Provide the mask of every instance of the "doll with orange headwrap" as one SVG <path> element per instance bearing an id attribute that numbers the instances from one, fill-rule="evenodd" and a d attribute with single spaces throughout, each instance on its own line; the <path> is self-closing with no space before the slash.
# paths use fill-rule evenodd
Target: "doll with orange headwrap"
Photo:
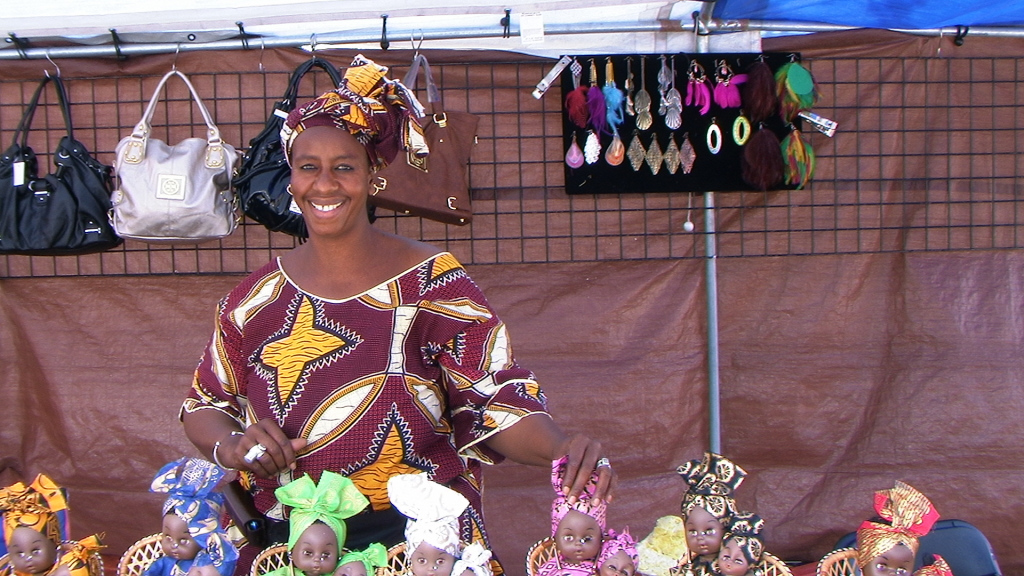
<path id="1" fill-rule="evenodd" d="M 911 572 L 919 545 L 919 538 L 929 532 L 939 516 L 931 502 L 921 492 L 898 480 L 892 489 L 877 491 L 874 497 L 874 507 L 879 517 L 865 522 L 857 529 L 857 564 L 864 576 L 907 576 Z"/>
<path id="2" fill-rule="evenodd" d="M 94 535 L 77 542 L 65 542 L 58 514 L 68 509 L 63 490 L 47 476 L 40 474 L 28 485 L 20 482 L 0 490 L 0 512 L 3 518 L 3 534 L 8 553 L 9 565 L 0 569 L 0 576 L 88 576 L 88 558 L 102 547 L 99 535 Z"/>
<path id="3" fill-rule="evenodd" d="M 596 574 L 598 557 L 601 552 L 606 524 L 607 502 L 594 497 L 598 480 L 597 469 L 592 473 L 579 497 L 571 502 L 567 496 L 564 475 L 568 460 L 567 456 L 553 462 L 551 479 L 555 495 L 552 505 L 552 531 L 556 552 L 553 557 L 538 569 L 537 576 L 590 576 Z"/>
<path id="4" fill-rule="evenodd" d="M 670 573 L 688 576 L 701 576 L 714 573 L 713 563 L 717 558 L 725 532 L 725 528 L 736 509 L 733 493 L 746 475 L 745 471 L 726 457 L 706 451 L 701 460 L 692 460 L 678 467 L 676 472 L 687 482 L 688 488 L 682 499 L 681 510 L 684 521 L 689 557 L 681 559 L 681 564 Z"/>

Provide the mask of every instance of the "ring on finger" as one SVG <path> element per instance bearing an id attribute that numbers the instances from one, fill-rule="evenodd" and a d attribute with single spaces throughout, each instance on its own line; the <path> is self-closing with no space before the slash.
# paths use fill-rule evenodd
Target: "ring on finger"
<path id="1" fill-rule="evenodd" d="M 264 445 L 257 443 L 248 450 L 243 459 L 246 463 L 251 464 L 258 459 L 264 455 L 267 451 L 267 449 Z"/>
<path id="2" fill-rule="evenodd" d="M 599 459 L 598 460 L 595 468 L 607 467 L 607 468 L 611 469 L 610 461 L 607 457 L 603 457 Z"/>

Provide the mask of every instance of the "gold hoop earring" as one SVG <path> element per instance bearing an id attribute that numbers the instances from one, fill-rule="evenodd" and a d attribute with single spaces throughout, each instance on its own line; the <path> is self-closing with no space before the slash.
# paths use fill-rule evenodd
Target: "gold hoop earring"
<path id="1" fill-rule="evenodd" d="M 388 183 L 387 179 L 383 177 L 377 176 L 372 184 L 373 190 L 370 195 L 376 195 L 387 188 Z"/>
<path id="2" fill-rule="evenodd" d="M 292 188 L 290 183 L 286 186 L 286 190 L 288 194 L 293 196 Z"/>

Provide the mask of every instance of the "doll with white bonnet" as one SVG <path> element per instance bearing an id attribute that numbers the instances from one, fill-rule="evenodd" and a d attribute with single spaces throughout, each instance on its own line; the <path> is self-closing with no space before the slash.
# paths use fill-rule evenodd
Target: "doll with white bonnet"
<path id="1" fill-rule="evenodd" d="M 700 576 L 714 573 L 713 563 L 719 552 L 726 525 L 736 509 L 733 493 L 747 474 L 744 470 L 723 456 L 706 451 L 701 460 L 692 460 L 677 468 L 677 473 L 687 482 L 688 488 L 682 499 L 681 508 L 689 551 L 689 558 L 685 559 L 671 572 L 688 576 Z"/>
<path id="2" fill-rule="evenodd" d="M 726 528 L 726 534 L 723 539 L 716 563 L 718 572 L 724 576 L 760 576 L 763 572 L 762 558 L 764 551 L 763 533 L 764 522 L 762 518 L 755 514 L 746 512 L 735 512 Z"/>
<path id="3" fill-rule="evenodd" d="M 164 555 L 153 562 L 145 571 L 143 576 L 184 576 L 189 573 L 215 572 L 221 576 L 232 576 L 239 553 L 220 524 L 224 506 L 224 496 L 217 490 L 227 471 L 214 463 L 198 458 L 181 458 L 164 466 L 152 480 L 150 491 L 168 494 L 162 508 L 163 513 L 161 547 Z"/>
<path id="4" fill-rule="evenodd" d="M 59 515 L 66 514 L 67 506 L 64 491 L 45 475 L 40 474 L 29 485 L 19 482 L 0 490 L 0 513 L 2 517 L 3 539 L 7 547 L 8 562 L 0 570 L 2 576 L 88 576 L 88 558 L 102 547 L 99 535 L 94 535 L 76 542 L 63 542 L 66 536 Z"/>
<path id="5" fill-rule="evenodd" d="M 931 502 L 921 493 L 907 484 L 897 481 L 892 489 L 877 491 L 874 496 L 874 505 L 878 518 L 863 522 L 857 531 L 857 565 L 864 576 L 881 576 L 885 575 L 908 576 L 912 570 L 919 545 L 919 538 L 929 532 L 939 516 Z"/>
<path id="6" fill-rule="evenodd" d="M 598 576 L 635 576 L 639 563 L 639 556 L 636 542 L 630 534 L 627 527 L 621 533 L 617 533 L 613 530 L 609 530 L 602 547 L 598 562 Z"/>
<path id="7" fill-rule="evenodd" d="M 275 490 L 275 496 L 280 503 L 291 508 L 288 514 L 289 526 L 288 546 L 290 563 L 271 572 L 267 576 L 296 576 L 297 571 L 307 576 L 324 576 L 335 572 L 347 535 L 347 527 L 345 520 L 359 513 L 370 503 L 348 477 L 325 470 L 317 483 L 307 474 Z"/>
<path id="8" fill-rule="evenodd" d="M 465 546 L 461 552 L 461 556 L 455 563 L 452 570 L 452 576 L 493 576 L 493 570 L 491 566 L 491 562 L 492 552 L 484 547 L 480 542 L 474 542 Z"/>
<path id="9" fill-rule="evenodd" d="M 333 576 L 374 576 L 376 568 L 386 566 L 388 562 L 388 551 L 381 543 L 372 543 L 366 549 L 347 552 L 339 561 Z"/>
<path id="10" fill-rule="evenodd" d="M 564 474 L 568 460 L 566 456 L 553 462 L 551 481 L 556 495 L 552 503 L 552 535 L 556 550 L 555 555 L 538 569 L 537 576 L 590 576 L 596 574 L 598 557 L 601 551 L 606 524 L 607 502 L 593 498 L 596 491 L 598 477 L 596 469 L 591 475 L 575 502 L 569 503 L 564 484 Z"/>
<path id="11" fill-rule="evenodd" d="M 414 576 L 451 576 L 456 560 L 460 557 L 462 548 L 459 530 L 459 517 L 465 510 L 469 503 L 465 497 L 455 491 L 430 480 L 426 473 L 395 475 L 389 478 L 387 486 L 389 499 L 394 507 L 408 519 L 405 527 L 407 564 Z"/>

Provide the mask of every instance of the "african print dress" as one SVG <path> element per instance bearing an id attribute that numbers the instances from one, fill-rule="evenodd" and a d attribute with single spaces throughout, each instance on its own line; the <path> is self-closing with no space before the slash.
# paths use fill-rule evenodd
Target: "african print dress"
<path id="1" fill-rule="evenodd" d="M 192 389 L 181 410 L 217 409 L 247 426 L 261 418 L 274 418 L 288 437 L 308 439 L 308 445 L 299 452 L 298 467 L 272 480 L 256 479 L 256 507 L 279 520 L 285 516 L 272 491 L 309 471 L 316 480 L 325 468 L 349 477 L 377 510 L 388 508 L 387 479 L 394 474 L 428 472 L 432 480 L 461 492 L 470 502 L 461 525 L 463 541 L 486 540 L 480 510 L 481 463 L 497 463 L 502 457 L 481 442 L 530 414 L 545 411 L 545 399 L 531 372 L 516 365 L 505 326 L 490 309 L 482 293 L 452 254 L 441 253 L 360 295 L 344 300 L 329 300 L 301 291 L 274 260 L 242 281 L 219 305 L 216 331 L 196 371 Z"/>

